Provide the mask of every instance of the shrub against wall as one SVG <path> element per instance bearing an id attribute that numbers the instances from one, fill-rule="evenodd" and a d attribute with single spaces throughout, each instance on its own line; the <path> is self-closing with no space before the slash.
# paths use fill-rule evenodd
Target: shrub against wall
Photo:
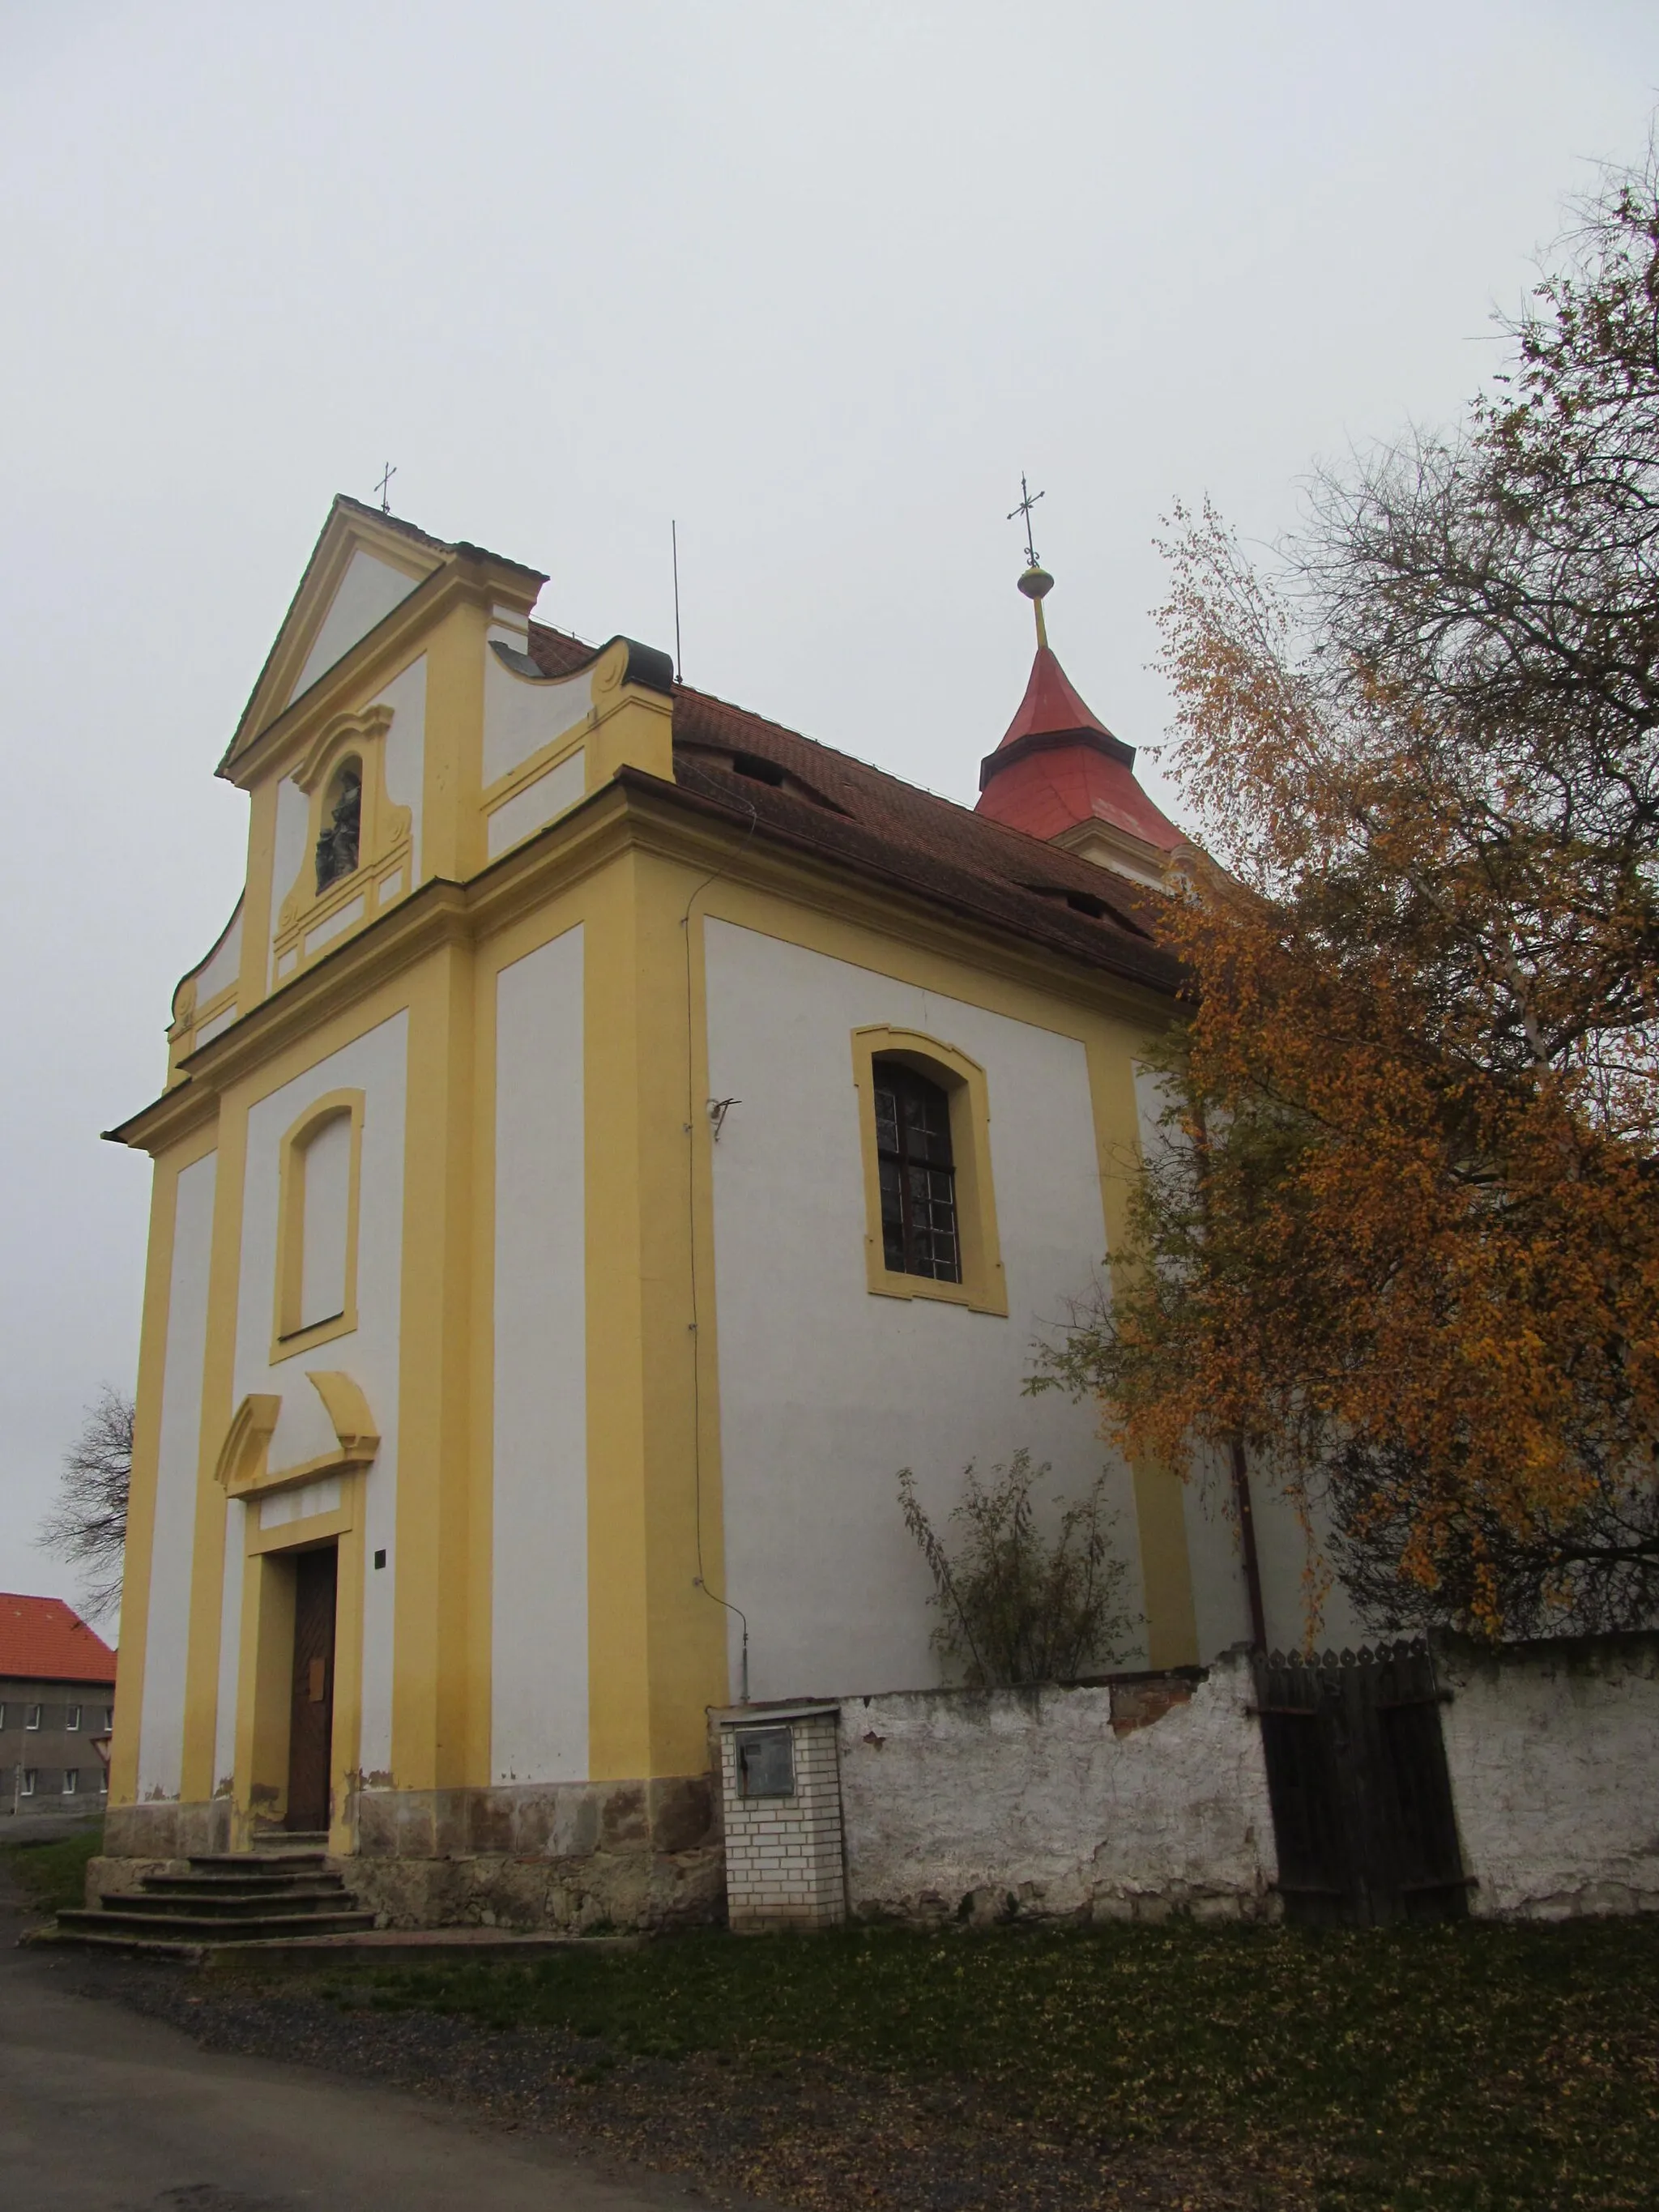
<path id="1" fill-rule="evenodd" d="M 1007 1687 L 1070 1680 L 1115 1662 L 1127 1622 L 1117 1602 L 1125 1568 L 1111 1553 L 1103 1474 L 1079 1501 L 1060 1500 L 1057 1532 L 1048 1540 L 1038 1527 L 1033 1493 L 1050 1471 L 1047 1462 L 1033 1469 L 1029 1452 L 1022 1449 L 982 1483 L 971 1463 L 964 1472 L 965 1494 L 947 1521 L 954 1542 L 934 1528 L 916 1497 L 911 1469 L 898 1475 L 899 1501 L 906 1525 L 925 1557 L 935 1585 L 929 1602 L 939 1616 L 930 1638 L 933 1650 L 973 1687 Z"/>

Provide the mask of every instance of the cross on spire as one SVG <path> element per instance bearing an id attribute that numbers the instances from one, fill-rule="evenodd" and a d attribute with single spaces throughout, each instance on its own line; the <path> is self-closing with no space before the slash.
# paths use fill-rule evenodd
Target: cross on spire
<path id="1" fill-rule="evenodd" d="M 1021 474 L 1022 500 L 1006 519 L 1012 520 L 1024 516 L 1025 525 L 1027 560 L 1029 568 L 1036 568 L 1039 564 L 1032 541 L 1031 513 L 1036 502 L 1046 495 L 1042 490 L 1035 495 L 1030 494 L 1025 473 Z"/>
<path id="2" fill-rule="evenodd" d="M 386 465 L 383 477 L 375 488 L 380 495 L 381 509 L 384 514 L 390 514 L 388 488 L 390 480 L 398 471 L 389 462 Z"/>

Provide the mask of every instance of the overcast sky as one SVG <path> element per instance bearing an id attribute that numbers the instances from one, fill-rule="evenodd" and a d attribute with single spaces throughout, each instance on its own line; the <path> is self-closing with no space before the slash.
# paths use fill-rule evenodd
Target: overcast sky
<path id="1" fill-rule="evenodd" d="M 0 1166 L 0 1589 L 70 1591 L 69 1574 L 32 1545 L 59 1455 L 99 1383 L 134 1376 L 149 1164 L 97 1138 L 159 1089 L 171 987 L 212 943 L 240 889 L 246 802 L 211 775 L 337 489 L 368 498 L 389 459 L 397 512 L 548 570 L 541 614 L 595 641 L 621 631 L 672 647 L 669 519 L 679 520 L 686 678 L 963 801 L 1020 697 L 1032 642 L 1010 507 L 1030 471 L 1055 647 L 1089 703 L 1132 744 L 1157 744 L 1167 703 L 1153 670 L 1159 516 L 1208 492 L 1248 537 L 1268 542 L 1291 524 L 1310 465 L 1416 421 L 1446 422 L 1496 363 L 1490 312 L 1522 301 L 1534 256 L 1601 160 L 1638 152 L 1659 87 L 1659 7 L 1609 0 L 1127 5 L 1121 0 L 567 6 L 557 0 L 179 5 L 0 0 L 0 577 L 8 1107 Z"/>

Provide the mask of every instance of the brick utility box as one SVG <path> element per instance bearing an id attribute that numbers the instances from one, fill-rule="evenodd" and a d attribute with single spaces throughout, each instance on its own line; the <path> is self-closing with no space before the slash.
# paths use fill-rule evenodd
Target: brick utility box
<path id="1" fill-rule="evenodd" d="M 839 1705 L 817 1705 L 730 1709 L 713 1715 L 719 1734 L 729 1923 L 736 1932 L 755 1932 L 771 1928 L 817 1929 L 842 1923 L 847 1913 L 838 1749 Z"/>

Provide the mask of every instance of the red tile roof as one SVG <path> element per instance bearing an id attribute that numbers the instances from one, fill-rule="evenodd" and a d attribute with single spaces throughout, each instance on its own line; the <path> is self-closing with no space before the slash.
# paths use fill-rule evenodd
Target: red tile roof
<path id="1" fill-rule="evenodd" d="M 979 800 L 980 815 L 1007 823 L 1046 841 L 1089 819 L 1103 820 L 1164 851 L 1173 851 L 1183 837 L 1139 785 L 1130 764 L 1094 746 L 1074 741 L 1032 750 L 996 770 L 999 754 L 992 754 L 985 767 L 994 771 Z"/>
<path id="2" fill-rule="evenodd" d="M 1024 698 L 999 746 L 981 764 L 979 811 L 1044 841 L 1091 818 L 1104 820 L 1165 852 L 1182 842 L 1182 834 L 1139 786 L 1133 774 L 1134 752 L 1102 724 L 1073 689 L 1052 649 L 1042 643 L 1036 653 Z"/>
<path id="3" fill-rule="evenodd" d="M 1038 646 L 1022 703 L 1001 741 L 999 750 L 1017 744 L 1021 738 L 1035 734 L 1092 731 L 1107 737 L 1113 735 L 1082 700 L 1072 684 L 1054 653 L 1046 645 Z"/>
<path id="4" fill-rule="evenodd" d="M 958 805 L 710 695 L 676 684 L 673 722 L 677 787 L 688 799 L 754 825 L 757 832 L 859 870 L 1085 963 L 1133 978 L 1167 994 L 1180 986 L 1177 965 L 1151 940 L 1162 896 L 994 818 Z M 548 675 L 566 675 L 592 658 L 596 647 L 532 621 L 529 653 Z"/>
<path id="5" fill-rule="evenodd" d="M 55 1598 L 0 1593 L 0 1678 L 112 1684 L 117 1675 L 117 1654 L 62 1601 Z"/>

